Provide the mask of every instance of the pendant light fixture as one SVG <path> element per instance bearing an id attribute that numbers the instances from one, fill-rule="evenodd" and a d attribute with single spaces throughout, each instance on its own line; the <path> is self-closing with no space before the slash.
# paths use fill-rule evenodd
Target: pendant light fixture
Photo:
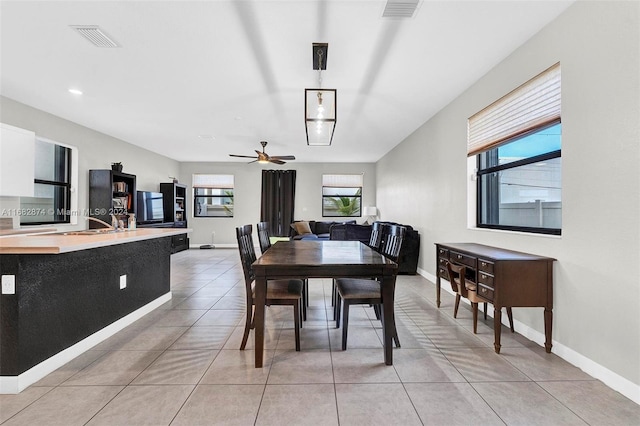
<path id="1" fill-rule="evenodd" d="M 318 88 L 312 89 L 305 89 L 305 122 L 307 142 L 308 146 L 327 146 L 331 145 L 336 122 L 336 112 L 337 108 L 336 103 L 337 93 L 337 89 L 322 89 L 322 70 L 326 70 L 328 43 L 313 43 L 313 69 L 318 71 Z"/>

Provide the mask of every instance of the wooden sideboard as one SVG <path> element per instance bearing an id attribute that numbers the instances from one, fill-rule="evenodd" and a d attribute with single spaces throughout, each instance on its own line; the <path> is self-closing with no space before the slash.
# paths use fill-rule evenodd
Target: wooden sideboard
<path id="1" fill-rule="evenodd" d="M 544 307 L 545 345 L 546 353 L 551 351 L 553 292 L 553 263 L 556 259 L 472 243 L 436 243 L 437 274 L 436 285 L 437 306 L 440 308 L 441 278 L 448 279 L 446 261 L 466 267 L 466 279 L 477 283 L 477 293 L 481 298 L 494 305 L 494 314 L 495 352 L 500 353 L 501 313 L 502 307 Z"/>

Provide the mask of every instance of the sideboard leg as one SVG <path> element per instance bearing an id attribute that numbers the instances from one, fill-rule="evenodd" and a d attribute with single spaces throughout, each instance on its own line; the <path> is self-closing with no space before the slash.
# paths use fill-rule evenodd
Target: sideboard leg
<path id="1" fill-rule="evenodd" d="M 552 343 L 552 309 L 545 308 L 544 312 L 545 334 L 545 349 L 547 353 L 551 353 Z"/>
<path id="2" fill-rule="evenodd" d="M 501 308 L 499 307 L 494 307 L 494 343 L 495 353 L 500 353 L 501 345 Z"/>

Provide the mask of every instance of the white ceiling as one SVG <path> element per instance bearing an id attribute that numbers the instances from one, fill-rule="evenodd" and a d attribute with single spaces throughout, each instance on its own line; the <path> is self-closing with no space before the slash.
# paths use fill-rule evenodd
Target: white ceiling
<path id="1" fill-rule="evenodd" d="M 228 153 L 251 155 L 261 140 L 269 141 L 267 152 L 272 155 L 295 155 L 301 162 L 375 162 L 564 10 L 573 1 L 421 1 L 413 19 L 381 18 L 386 1 L 359 0 L 353 1 L 256 0 L 250 1 L 1 1 L 1 95 L 180 161 L 245 161 L 228 157 Z M 327 70 L 322 73 L 322 87 L 338 89 L 336 133 L 331 147 L 307 147 L 304 123 L 304 88 L 318 87 L 318 72 L 312 69 L 312 42 L 329 42 Z M 69 25 L 99 25 L 121 48 L 97 48 L 73 31 Z M 69 94 L 71 87 L 84 91 L 82 96 Z"/>

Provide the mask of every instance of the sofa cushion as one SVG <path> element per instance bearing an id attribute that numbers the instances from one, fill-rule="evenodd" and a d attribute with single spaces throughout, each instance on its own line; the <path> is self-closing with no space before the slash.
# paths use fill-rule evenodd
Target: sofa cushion
<path id="1" fill-rule="evenodd" d="M 312 234 L 312 231 L 308 222 L 300 221 L 301 222 L 296 222 L 292 223 L 292 225 L 298 235 Z"/>

